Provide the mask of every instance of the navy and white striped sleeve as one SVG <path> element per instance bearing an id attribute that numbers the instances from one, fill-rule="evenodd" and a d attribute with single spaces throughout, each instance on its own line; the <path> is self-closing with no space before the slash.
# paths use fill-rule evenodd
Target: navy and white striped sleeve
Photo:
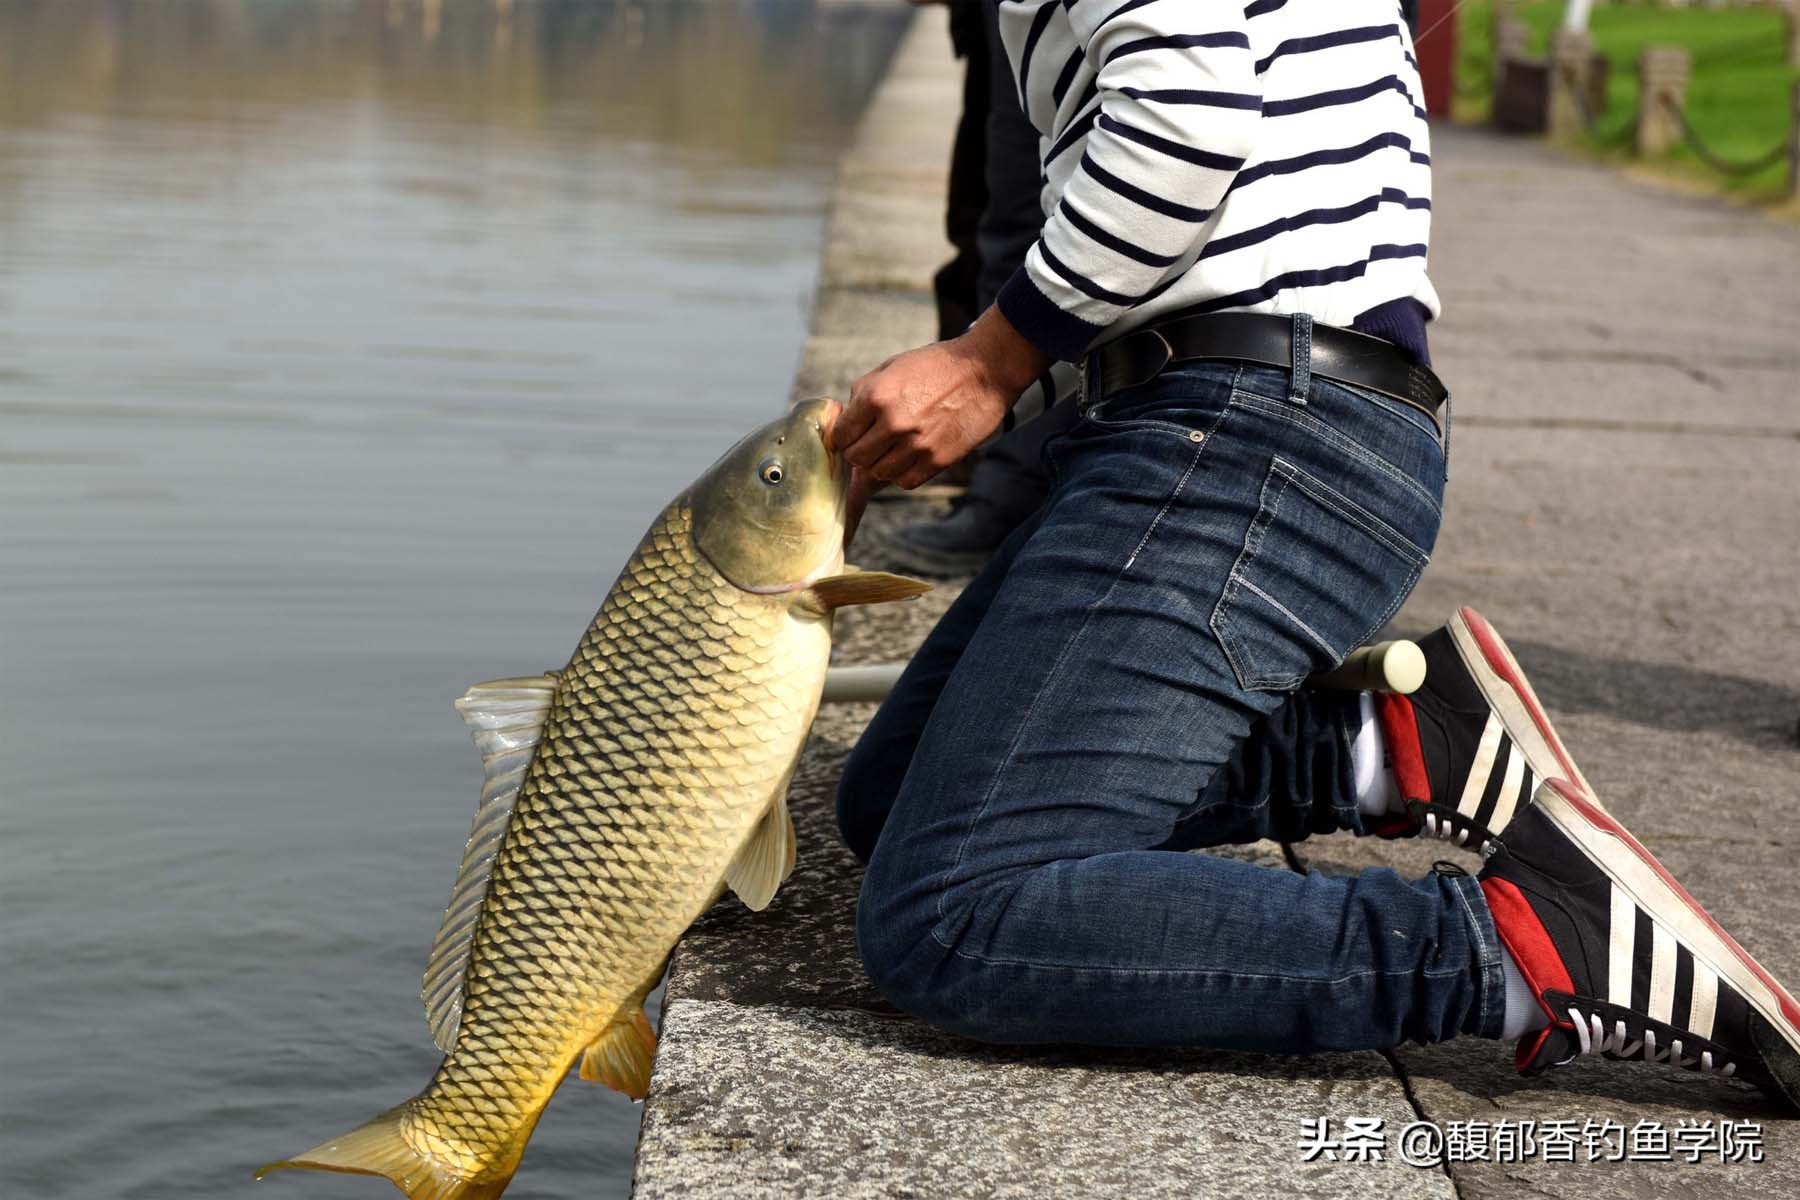
<path id="1" fill-rule="evenodd" d="M 1028 340 L 1057 360 L 1075 360 L 1118 317 L 1190 266 L 1204 225 L 1249 154 L 1261 109 L 1260 88 L 1240 3 L 1232 0 L 1064 0 L 1073 30 L 1095 75 L 1101 103 L 1079 162 L 1038 240 L 996 299 L 1003 314 Z"/>

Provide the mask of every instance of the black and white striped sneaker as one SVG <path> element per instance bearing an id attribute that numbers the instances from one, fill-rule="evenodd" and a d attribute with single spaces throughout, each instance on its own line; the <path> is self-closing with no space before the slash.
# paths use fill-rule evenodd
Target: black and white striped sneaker
<path id="1" fill-rule="evenodd" d="M 1442 627 L 1417 642 L 1427 661 L 1424 684 L 1411 695 L 1376 693 L 1375 702 L 1388 757 L 1406 809 L 1373 828 L 1380 836 L 1434 835 L 1491 854 L 1496 836 L 1531 799 L 1544 778 L 1568 778 L 1586 791 L 1587 785 L 1505 642 L 1477 611 L 1464 606 Z"/>
<path id="2" fill-rule="evenodd" d="M 1522 1073 L 1535 1073 L 1589 1054 L 1659 1063 L 1751 1081 L 1778 1100 L 1800 1109 L 1800 1004 L 1713 920 L 1633 836 L 1573 784 L 1551 779 L 1500 834 L 1502 850 L 1490 856 L 1478 878 L 1500 936 L 1551 1024 L 1519 1041 L 1514 1063 Z"/>

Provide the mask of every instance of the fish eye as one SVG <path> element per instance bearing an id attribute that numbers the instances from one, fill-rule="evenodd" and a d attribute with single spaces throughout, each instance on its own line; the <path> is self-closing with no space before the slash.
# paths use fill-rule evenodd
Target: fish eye
<path id="1" fill-rule="evenodd" d="M 759 467 L 759 476 L 764 483 L 772 486 L 780 484 L 785 477 L 785 471 L 779 459 L 770 458 L 763 461 Z"/>

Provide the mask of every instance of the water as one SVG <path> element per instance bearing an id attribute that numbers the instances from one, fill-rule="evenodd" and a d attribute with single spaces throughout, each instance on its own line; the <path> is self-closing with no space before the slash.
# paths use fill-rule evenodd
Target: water
<path id="1" fill-rule="evenodd" d="M 289 1173 L 252 1186 L 251 1169 L 341 1132 L 415 1091 L 436 1064 L 415 993 L 478 791 L 479 763 L 449 703 L 470 682 L 560 665 L 643 527 L 675 490 L 784 399 L 800 343 L 834 157 L 892 45 L 905 6 L 669 0 L 632 4 L 276 1 L 0 3 L 0 1015 L 0 1193 L 7 1197 L 376 1197 L 393 1193 L 381 1180 Z M 639 1107 L 607 1090 L 571 1081 L 550 1108 L 508 1198 L 602 1198 L 625 1192 Z"/>

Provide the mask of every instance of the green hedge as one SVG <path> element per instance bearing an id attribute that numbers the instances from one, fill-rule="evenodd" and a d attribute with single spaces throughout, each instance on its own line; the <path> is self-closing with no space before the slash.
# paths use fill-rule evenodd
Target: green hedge
<path id="1" fill-rule="evenodd" d="M 1791 90 L 1800 73 L 1787 65 L 1783 17 L 1774 8 L 1657 8 L 1639 4 L 1596 4 L 1590 19 L 1590 37 L 1609 62 L 1608 105 L 1589 142 L 1590 148 L 1613 157 L 1628 155 L 1637 103 L 1637 59 L 1647 45 L 1681 45 L 1694 55 L 1686 109 L 1689 121 L 1714 152 L 1731 161 L 1755 159 L 1788 137 L 1792 119 Z M 1460 10 L 1456 116 L 1462 120 L 1483 121 L 1488 115 L 1493 53 L 1491 0 L 1473 0 Z M 1710 169 L 1683 144 L 1656 165 L 1680 175 L 1706 179 L 1723 188 L 1759 200 L 1782 196 L 1788 174 L 1783 162 L 1746 177 L 1725 177 Z M 1520 5 L 1516 11 L 1532 32 L 1531 51 L 1543 54 L 1565 6 L 1557 0 Z"/>

